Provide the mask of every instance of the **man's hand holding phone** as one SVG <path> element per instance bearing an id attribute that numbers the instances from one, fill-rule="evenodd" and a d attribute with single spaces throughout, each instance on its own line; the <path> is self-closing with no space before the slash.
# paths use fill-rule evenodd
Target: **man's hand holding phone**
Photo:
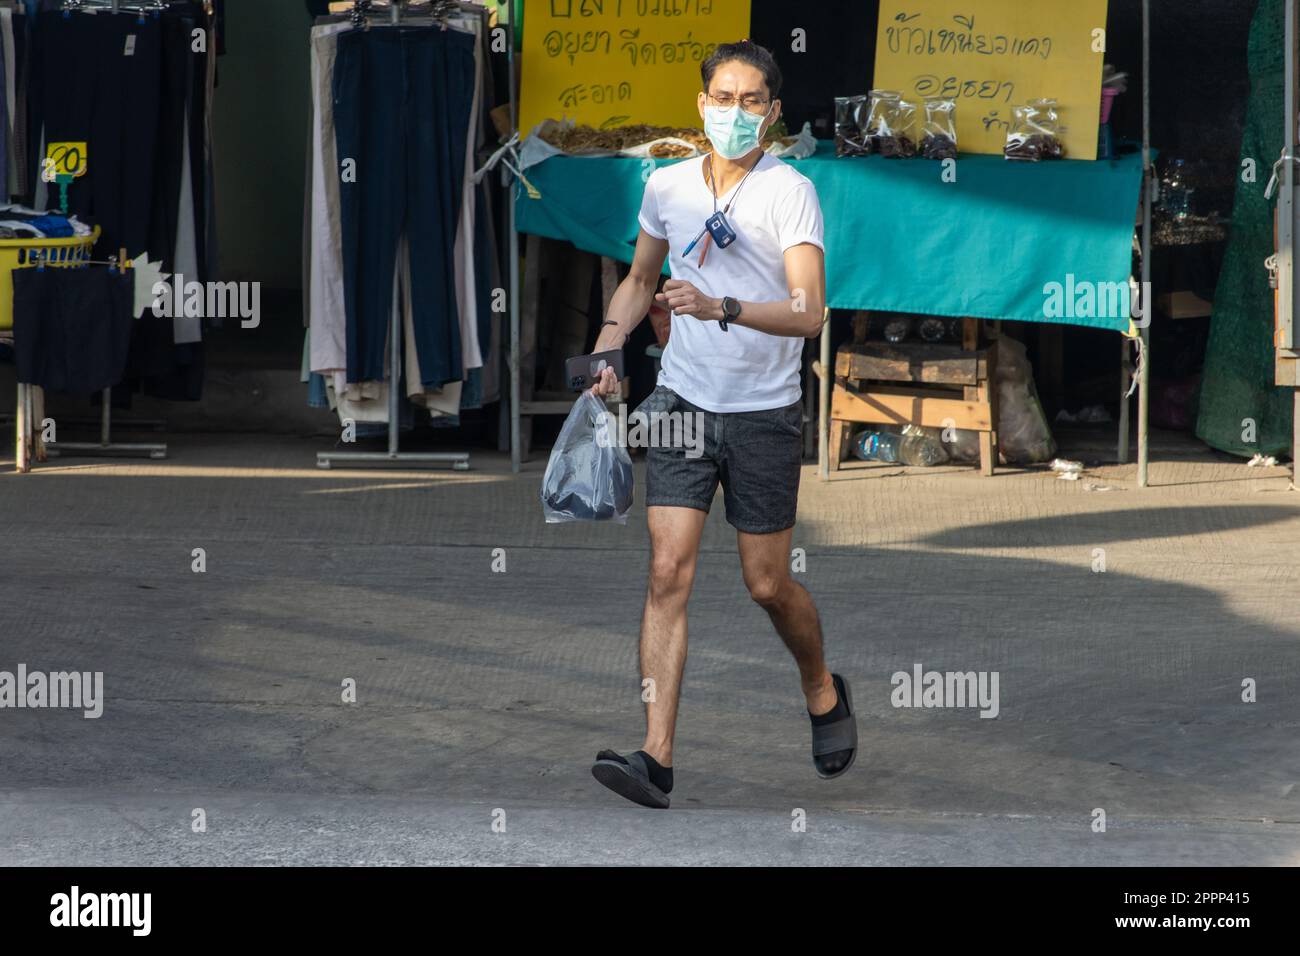
<path id="1" fill-rule="evenodd" d="M 608 324 L 604 326 L 593 350 L 593 354 L 622 349 L 628 337 L 617 324 Z M 613 366 L 608 366 L 602 369 L 590 390 L 595 397 L 603 399 L 620 393 L 620 383 Z"/>
<path id="2" fill-rule="evenodd" d="M 594 396 L 602 400 L 620 393 L 620 383 L 612 367 L 606 367 L 601 371 L 598 379 L 590 390 Z"/>

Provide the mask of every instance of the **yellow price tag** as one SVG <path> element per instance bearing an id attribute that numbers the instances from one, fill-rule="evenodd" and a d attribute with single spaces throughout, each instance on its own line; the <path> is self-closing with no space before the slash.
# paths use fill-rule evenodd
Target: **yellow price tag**
<path id="1" fill-rule="evenodd" d="M 48 144 L 46 157 L 43 166 L 43 178 L 52 182 L 57 175 L 70 175 L 76 178 L 86 175 L 88 159 L 88 147 L 86 142 L 63 142 Z"/>

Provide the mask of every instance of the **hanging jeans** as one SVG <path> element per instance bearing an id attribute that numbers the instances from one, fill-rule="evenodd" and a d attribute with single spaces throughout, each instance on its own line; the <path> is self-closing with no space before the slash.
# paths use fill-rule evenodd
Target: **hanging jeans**
<path id="1" fill-rule="evenodd" d="M 455 30 L 374 27 L 339 34 L 333 92 L 337 153 L 341 173 L 340 202 L 347 346 L 347 382 L 383 380 L 399 237 L 404 233 L 409 242 L 413 320 L 422 385 L 433 389 L 463 379 L 453 254 L 464 184 L 465 156 L 475 78 L 475 37 Z"/>

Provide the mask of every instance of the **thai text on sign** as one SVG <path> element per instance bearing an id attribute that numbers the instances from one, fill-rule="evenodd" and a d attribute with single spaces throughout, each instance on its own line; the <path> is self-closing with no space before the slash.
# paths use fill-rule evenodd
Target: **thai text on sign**
<path id="1" fill-rule="evenodd" d="M 918 101 L 930 96 L 955 99 L 959 146 L 964 152 L 1001 153 L 1012 118 L 1013 107 L 1037 99 L 1056 99 L 1059 105 L 1067 158 L 1096 159 L 1107 8 L 1107 0 L 1073 0 L 1069 3 L 1028 3 L 1023 0 L 881 0 L 873 86 L 898 91 Z"/>
<path id="2" fill-rule="evenodd" d="M 719 44 L 748 37 L 750 13 L 749 0 L 537 0 L 529 3 L 524 23 L 519 129 L 525 134 L 544 119 L 566 119 L 601 128 L 640 123 L 684 127 L 700 126 L 695 94 L 701 89 L 700 66 Z"/>

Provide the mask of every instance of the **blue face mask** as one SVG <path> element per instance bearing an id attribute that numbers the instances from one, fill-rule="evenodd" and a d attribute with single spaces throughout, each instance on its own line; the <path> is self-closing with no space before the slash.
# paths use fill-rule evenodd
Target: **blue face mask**
<path id="1" fill-rule="evenodd" d="M 743 157 L 759 145 L 761 127 L 768 114 L 758 115 L 748 113 L 738 104 L 725 111 L 711 105 L 705 106 L 705 132 L 717 152 L 726 159 L 734 160 Z"/>

